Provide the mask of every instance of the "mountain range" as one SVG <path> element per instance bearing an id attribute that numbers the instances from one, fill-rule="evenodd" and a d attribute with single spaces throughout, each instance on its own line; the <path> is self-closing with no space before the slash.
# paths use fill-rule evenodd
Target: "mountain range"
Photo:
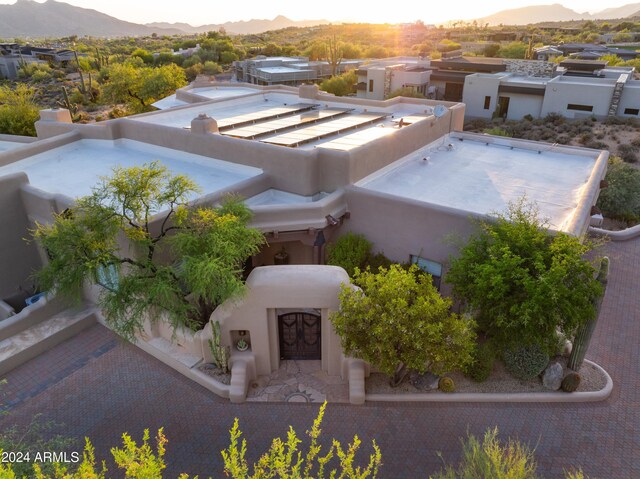
<path id="1" fill-rule="evenodd" d="M 17 0 L 15 4 L 0 5 L 0 37 L 7 39 L 19 37 L 33 38 L 52 37 L 63 37 L 73 35 L 103 37 L 138 36 L 150 35 L 154 33 L 161 35 L 188 34 L 201 33 L 222 28 L 231 34 L 255 34 L 290 27 L 305 27 L 330 23 L 326 20 L 316 20 L 294 21 L 280 15 L 271 20 L 254 20 L 194 26 L 184 23 L 172 23 L 160 22 L 143 25 L 121 20 L 92 9 L 80 8 L 60 1 L 50 0 L 40 3 L 33 0 Z M 627 18 L 640 15 L 640 2 L 613 8 L 607 8 L 594 14 L 577 12 L 559 4 L 530 6 L 521 8 L 504 10 L 477 20 L 482 24 L 499 25 L 522 25 L 534 23 L 556 21 Z"/>
<path id="2" fill-rule="evenodd" d="M 0 5 L 0 38 L 11 39 L 18 37 L 36 38 L 49 37 L 63 37 L 73 35 L 103 37 L 141 36 L 154 34 L 164 35 L 200 33 L 223 28 L 229 33 L 242 34 L 251 34 L 294 26 L 303 27 L 330 23 L 325 20 L 309 20 L 296 22 L 283 16 L 278 16 L 272 20 L 254 20 L 204 25 L 197 27 L 184 23 L 152 23 L 145 25 L 124 21 L 94 10 L 78 7 L 62 2 L 51 0 L 40 3 L 30 0 L 17 0 L 15 4 Z"/>
<path id="3" fill-rule="evenodd" d="M 497 25 L 501 24 L 508 25 L 523 25 L 544 22 L 554 22 L 576 20 L 584 20 L 617 19 L 630 17 L 639 15 L 640 10 L 640 3 L 632 3 L 620 7 L 608 8 L 593 14 L 586 12 L 580 13 L 565 7 L 560 4 L 544 5 L 536 5 L 512 9 L 503 10 L 492 15 L 477 20 L 482 24 Z"/>

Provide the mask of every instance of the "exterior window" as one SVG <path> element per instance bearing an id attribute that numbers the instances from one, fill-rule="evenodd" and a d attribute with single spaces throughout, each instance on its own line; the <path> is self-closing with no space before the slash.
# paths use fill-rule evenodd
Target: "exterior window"
<path id="1" fill-rule="evenodd" d="M 374 84 L 374 80 L 370 79 L 372 80 L 369 80 L 369 92 L 373 92 Z"/>
<path id="2" fill-rule="evenodd" d="M 440 291 L 441 280 L 442 274 L 442 264 L 416 255 L 410 255 L 410 263 L 415 264 L 421 269 L 432 276 L 432 281 L 434 286 Z"/>
<path id="3" fill-rule="evenodd" d="M 636 116 L 640 113 L 640 109 L 631 108 L 627 108 L 624 110 L 624 114 L 631 115 L 636 115 Z"/>
<path id="4" fill-rule="evenodd" d="M 113 290 L 117 290 L 119 285 L 119 279 L 118 270 L 115 264 L 107 264 L 109 265 L 99 266 L 96 271 L 96 277 L 97 283 L 109 289 Z"/>
<path id="5" fill-rule="evenodd" d="M 484 108 L 485 110 L 489 110 L 490 106 L 491 98 L 491 96 L 485 96 L 484 101 Z"/>
<path id="6" fill-rule="evenodd" d="M 576 104 L 568 104 L 567 107 L 568 110 L 585 111 L 592 112 L 593 110 L 593 106 Z"/>

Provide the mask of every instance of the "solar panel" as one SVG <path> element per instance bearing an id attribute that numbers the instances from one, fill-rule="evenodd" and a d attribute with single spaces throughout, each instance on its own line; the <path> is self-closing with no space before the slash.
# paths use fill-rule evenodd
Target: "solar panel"
<path id="1" fill-rule="evenodd" d="M 253 139 L 257 137 L 269 134 L 273 134 L 285 130 L 295 128 L 337 117 L 348 113 L 351 109 L 337 109 L 332 109 L 312 110 L 295 115 L 258 123 L 243 127 L 234 128 L 224 132 L 225 135 L 246 139 Z"/>
<path id="2" fill-rule="evenodd" d="M 284 146 L 293 147 L 319 139 L 330 135 L 337 134 L 371 123 L 375 122 L 384 118 L 388 114 L 368 112 L 370 113 L 361 113 L 344 116 L 330 121 L 313 125 L 282 134 L 260 140 L 261 141 L 267 143 Z"/>
<path id="3" fill-rule="evenodd" d="M 275 118 L 309 110 L 319 105 L 316 104 L 301 103 L 288 105 L 269 108 L 262 110 L 234 116 L 218 120 L 218 127 L 221 132 L 229 129 Z"/>

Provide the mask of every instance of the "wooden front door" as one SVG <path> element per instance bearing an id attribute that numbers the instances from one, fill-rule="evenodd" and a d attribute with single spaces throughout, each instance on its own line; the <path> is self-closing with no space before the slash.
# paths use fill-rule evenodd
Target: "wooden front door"
<path id="1" fill-rule="evenodd" d="M 279 341 L 281 359 L 285 360 L 294 359 L 321 359 L 321 319 L 320 315 L 308 313 L 297 312 L 283 314 L 278 316 Z"/>

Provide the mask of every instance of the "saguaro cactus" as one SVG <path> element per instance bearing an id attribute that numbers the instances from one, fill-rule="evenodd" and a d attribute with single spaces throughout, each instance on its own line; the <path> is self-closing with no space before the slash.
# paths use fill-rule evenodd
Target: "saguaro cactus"
<path id="1" fill-rule="evenodd" d="M 595 316 L 584 324 L 578 331 L 574 339 L 573 344 L 572 351 L 569 358 L 568 367 L 574 371 L 578 371 L 582 364 L 590 343 L 597 322 L 608 281 L 609 261 L 609 257 L 604 257 L 601 262 L 597 280 L 603 285 L 603 294 L 596 299 L 594 304 L 596 311 Z"/>
<path id="2" fill-rule="evenodd" d="M 216 320 L 215 322 L 211 322 L 213 339 L 209 339 L 209 344 L 212 355 L 214 364 L 224 372 L 229 372 L 229 355 L 230 357 L 229 347 L 220 345 L 221 334 L 220 331 L 220 323 Z"/>

